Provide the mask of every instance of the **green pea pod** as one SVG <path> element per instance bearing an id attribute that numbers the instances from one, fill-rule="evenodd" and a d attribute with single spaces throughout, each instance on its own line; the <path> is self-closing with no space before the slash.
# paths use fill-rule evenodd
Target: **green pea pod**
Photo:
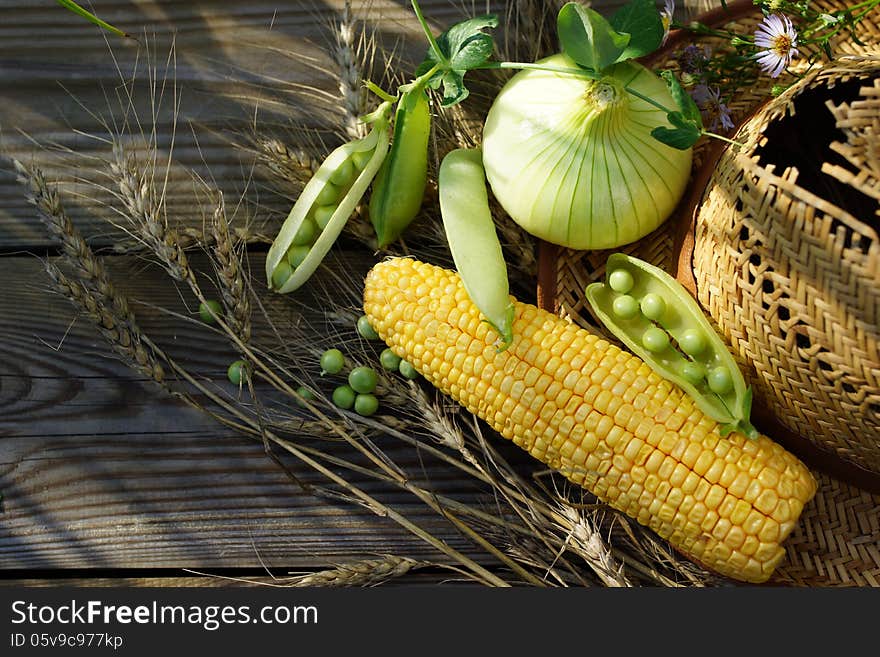
<path id="1" fill-rule="evenodd" d="M 431 124 L 431 117 L 428 98 L 423 88 L 417 87 L 404 93 L 398 104 L 390 153 L 379 172 L 371 194 L 369 214 L 376 233 L 379 247 L 384 247 L 396 240 L 415 218 L 421 208 L 427 180 L 428 142 Z"/>
<path id="2" fill-rule="evenodd" d="M 438 176 L 439 197 L 442 219 L 447 240 L 456 268 L 469 296 L 501 339 L 500 351 L 506 349 L 513 339 L 512 330 L 514 307 L 509 292 L 508 274 L 501 246 L 490 210 L 481 149 L 457 149 L 448 153 L 442 160 Z"/>
<path id="3" fill-rule="evenodd" d="M 389 119 L 392 103 L 385 102 L 365 120 L 373 124 L 367 137 L 344 144 L 331 152 L 305 186 L 272 244 L 267 255 L 266 272 L 269 288 L 279 293 L 289 293 L 303 285 L 314 272 L 334 243 L 379 170 L 388 153 L 390 128 Z M 309 222 L 323 226 L 311 245 L 305 246 L 299 244 L 304 224 Z"/>
<path id="4" fill-rule="evenodd" d="M 660 375 L 679 386 L 692 397 L 704 413 L 721 424 L 721 435 L 737 430 L 751 439 L 759 435 L 750 422 L 752 394 L 728 348 L 703 313 L 699 305 L 675 279 L 661 269 L 637 258 L 616 252 L 607 259 L 605 282 L 591 283 L 586 289 L 586 296 L 596 317 L 633 352 L 641 358 Z"/>

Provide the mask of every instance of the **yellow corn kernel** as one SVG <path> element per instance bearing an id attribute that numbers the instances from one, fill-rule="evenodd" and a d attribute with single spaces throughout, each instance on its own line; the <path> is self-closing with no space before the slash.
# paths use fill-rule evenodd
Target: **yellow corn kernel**
<path id="1" fill-rule="evenodd" d="M 738 551 L 742 546 L 745 540 L 746 535 L 742 527 L 730 521 L 730 526 L 725 538 L 726 542 L 733 550 Z"/>
<path id="2" fill-rule="evenodd" d="M 373 267 L 365 280 L 364 311 L 375 330 L 394 352 L 412 362 L 425 379 L 489 423 L 493 429 L 597 495 L 601 501 L 641 522 L 685 554 L 724 575 L 750 582 L 766 582 L 784 553 L 781 545 L 795 526 L 802 509 L 815 493 L 816 483 L 805 465 L 763 435 L 752 441 L 736 432 L 722 439 L 716 422 L 703 415 L 692 399 L 660 376 L 635 356 L 564 319 L 530 305 L 514 301 L 513 343 L 499 353 L 478 309 L 470 301 L 456 273 L 407 258 L 387 259 Z"/>

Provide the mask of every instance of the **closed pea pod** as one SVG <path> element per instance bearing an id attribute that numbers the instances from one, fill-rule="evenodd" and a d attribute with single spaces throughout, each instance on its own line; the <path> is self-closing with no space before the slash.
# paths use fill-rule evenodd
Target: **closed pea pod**
<path id="1" fill-rule="evenodd" d="M 379 170 L 388 153 L 390 127 L 388 122 L 393 103 L 385 102 L 364 120 L 373 125 L 367 137 L 344 144 L 331 152 L 305 186 L 269 249 L 266 260 L 266 274 L 269 288 L 280 293 L 290 293 L 306 282 L 329 251 Z M 303 237 L 313 232 L 309 239 Z"/>
<path id="2" fill-rule="evenodd" d="M 617 253 L 609 256 L 606 267 L 606 282 L 593 283 L 586 288 L 586 296 L 595 315 L 618 338 L 662 376 L 680 387 L 691 396 L 703 412 L 721 424 L 722 435 L 736 430 L 751 438 L 759 435 L 750 422 L 751 394 L 735 361 L 695 300 L 666 272 L 637 258 Z M 620 293 L 621 286 L 615 284 L 622 280 L 631 280 L 626 295 Z M 622 304 L 624 298 L 632 298 L 633 302 Z M 634 302 L 638 302 L 638 311 L 634 310 Z"/>
<path id="3" fill-rule="evenodd" d="M 441 163 L 438 179 L 440 207 L 445 233 L 456 268 L 471 300 L 499 336 L 503 350 L 512 342 L 513 304 L 510 297 L 506 264 L 488 202 L 488 194 L 480 149 L 457 149 L 448 153 Z"/>
<path id="4" fill-rule="evenodd" d="M 396 240 L 415 218 L 421 208 L 427 181 L 428 141 L 430 133 L 431 119 L 428 97 L 422 87 L 415 87 L 403 94 L 396 109 L 394 131 L 390 152 L 379 171 L 372 189 L 369 207 L 370 220 L 375 230 L 379 248 L 384 247 Z"/>

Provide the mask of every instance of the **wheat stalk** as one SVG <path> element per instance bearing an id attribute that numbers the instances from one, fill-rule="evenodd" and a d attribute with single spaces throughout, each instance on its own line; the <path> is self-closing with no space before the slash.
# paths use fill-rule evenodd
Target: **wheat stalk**
<path id="1" fill-rule="evenodd" d="M 215 245 L 215 238 L 212 233 L 201 228 L 186 226 L 181 226 L 168 230 L 167 236 L 180 248 L 186 252 L 197 248 L 206 249 Z M 235 242 L 243 245 L 252 244 L 270 245 L 274 239 L 272 235 L 254 230 L 250 227 L 244 226 L 229 226 L 230 238 Z M 111 247 L 115 254 L 132 254 L 144 251 L 144 245 L 142 240 L 128 239 L 121 238 L 113 243 Z"/>
<path id="2" fill-rule="evenodd" d="M 502 50 L 503 57 L 509 60 L 530 62 L 558 51 L 559 46 L 556 40 L 556 32 L 553 18 L 564 3 L 557 0 L 512 0 L 508 5 L 505 23 L 508 27 L 505 33 Z"/>
<path id="3" fill-rule="evenodd" d="M 291 579 L 290 585 L 297 587 L 319 586 L 326 587 L 368 587 L 378 585 L 405 575 L 417 569 L 425 567 L 428 563 L 408 558 L 391 555 L 386 555 L 380 558 L 366 560 L 340 565 L 334 568 L 309 574 L 299 575 Z"/>
<path id="4" fill-rule="evenodd" d="M 57 190 L 47 184 L 42 170 L 35 166 L 30 167 L 17 160 L 13 160 L 18 182 L 25 186 L 27 199 L 35 208 L 39 216 L 50 235 L 58 241 L 69 264 L 79 270 L 81 277 L 93 287 L 113 305 L 115 312 L 127 321 L 131 321 L 131 313 L 125 298 L 116 291 L 102 263 L 94 254 L 74 225 L 64 208 Z"/>
<path id="5" fill-rule="evenodd" d="M 352 14 L 351 2 L 346 0 L 343 6 L 341 17 L 334 29 L 334 42 L 331 52 L 336 67 L 339 91 L 343 113 L 343 129 L 348 138 L 355 139 L 365 136 L 365 127 L 360 118 L 366 108 L 366 93 L 362 83 L 363 75 L 362 61 L 368 50 L 369 41 L 364 38 L 363 31 L 361 41 L 357 41 L 355 24 Z"/>
<path id="6" fill-rule="evenodd" d="M 187 571 L 198 575 L 247 584 L 280 588 L 321 587 L 374 587 L 405 576 L 418 569 L 437 565 L 429 562 L 388 554 L 372 559 L 366 559 L 340 564 L 334 567 L 311 573 L 289 573 L 287 577 L 277 577 L 270 574 L 269 578 L 248 578 L 213 575 L 192 570 Z"/>
<path id="7" fill-rule="evenodd" d="M 45 268 L 57 291 L 74 303 L 93 323 L 111 346 L 132 368 L 144 375 L 149 379 L 161 384 L 165 384 L 165 371 L 152 348 L 145 343 L 139 329 L 133 322 L 122 320 L 111 308 L 106 299 L 84 285 L 67 277 L 57 266 L 47 261 Z"/>
<path id="8" fill-rule="evenodd" d="M 177 242 L 175 233 L 169 228 L 163 206 L 163 198 L 155 186 L 153 162 L 147 169 L 141 169 L 136 154 L 127 153 L 121 139 L 113 139 L 113 149 L 114 159 L 109 163 L 110 173 L 115 178 L 117 187 L 117 197 L 123 204 L 126 211 L 123 215 L 129 223 L 129 232 L 150 251 L 156 255 L 164 268 L 175 281 L 187 283 L 191 287 L 197 288 L 194 272 L 190 269 L 186 253 Z"/>
<path id="9" fill-rule="evenodd" d="M 252 329 L 251 322 L 251 309 L 248 294 L 248 284 L 240 260 L 240 249 L 236 248 L 232 240 L 223 194 L 218 192 L 215 208 L 210 226 L 210 231 L 213 238 L 212 250 L 216 265 L 222 302 L 226 312 L 230 328 L 245 343 L 250 341 Z"/>
<path id="10" fill-rule="evenodd" d="M 318 169 L 321 163 L 314 154 L 317 150 L 317 146 L 292 145 L 275 136 L 262 136 L 255 134 L 248 137 L 244 144 L 238 143 L 240 148 L 247 149 L 258 156 L 258 163 L 266 167 L 270 175 L 279 182 L 298 190 L 311 178 Z M 311 141 L 306 137 L 308 133 L 303 132 L 298 141 Z"/>
<path id="11" fill-rule="evenodd" d="M 17 160 L 13 161 L 20 182 L 26 187 L 27 195 L 50 234 L 59 241 L 65 261 L 73 267 L 80 280 L 73 280 L 62 272 L 60 268 L 50 261 L 45 261 L 45 268 L 57 291 L 72 301 L 91 319 L 115 350 L 138 371 L 157 382 L 164 383 L 165 372 L 151 347 L 146 344 L 127 300 L 115 287 L 101 261 L 93 252 L 66 213 L 57 190 L 48 185 L 42 172 L 38 167 L 29 167 Z"/>

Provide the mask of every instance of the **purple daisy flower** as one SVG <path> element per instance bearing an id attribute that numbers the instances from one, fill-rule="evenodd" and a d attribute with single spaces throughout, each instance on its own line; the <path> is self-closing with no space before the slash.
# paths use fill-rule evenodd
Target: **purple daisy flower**
<path id="1" fill-rule="evenodd" d="M 709 122 L 709 130 L 716 131 L 719 127 L 725 131 L 731 131 L 735 126 L 731 116 L 731 109 L 721 100 L 720 90 L 716 87 L 711 87 L 705 84 L 697 84 L 691 92 L 692 97 L 704 115 L 704 120 Z"/>
<path id="2" fill-rule="evenodd" d="M 694 75 L 702 74 L 704 67 L 711 57 L 711 50 L 708 45 L 701 46 L 690 44 L 684 48 L 678 56 L 678 59 L 682 72 Z"/>
<path id="3" fill-rule="evenodd" d="M 762 69 L 772 77 L 778 77 L 790 63 L 793 58 L 798 55 L 797 44 L 798 34 L 792 22 L 787 16 L 780 14 L 773 14 L 764 18 L 756 30 L 754 40 L 756 46 L 763 49 L 754 56 Z"/>

